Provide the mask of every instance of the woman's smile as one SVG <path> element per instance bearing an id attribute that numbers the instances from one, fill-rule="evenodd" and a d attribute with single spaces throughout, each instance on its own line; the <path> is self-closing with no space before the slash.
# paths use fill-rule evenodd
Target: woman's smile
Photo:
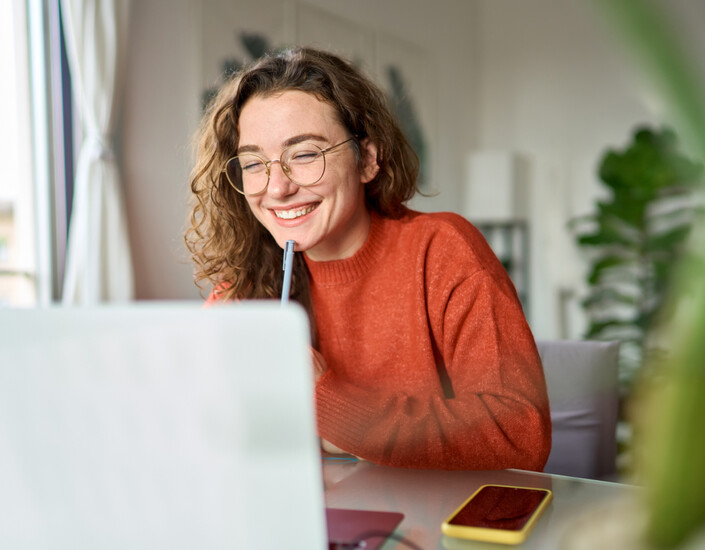
<path id="1" fill-rule="evenodd" d="M 316 203 L 304 206 L 296 206 L 288 208 L 272 208 L 271 210 L 278 219 L 285 220 L 296 220 L 314 211 L 320 203 Z"/>

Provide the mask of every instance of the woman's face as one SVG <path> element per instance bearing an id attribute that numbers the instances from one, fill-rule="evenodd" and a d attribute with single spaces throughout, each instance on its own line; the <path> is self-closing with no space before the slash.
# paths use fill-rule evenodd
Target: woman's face
<path id="1" fill-rule="evenodd" d="M 352 140 L 326 154 L 325 172 L 318 183 L 309 187 L 300 187 L 287 178 L 279 163 L 272 163 L 269 184 L 264 194 L 246 197 L 252 212 L 283 249 L 286 240 L 295 240 L 295 250 L 306 252 L 307 256 L 316 261 L 326 261 L 350 257 L 365 243 L 369 230 L 369 214 L 365 208 L 364 187 L 377 173 L 376 148 L 366 141 L 361 144 L 362 170 L 358 164 Z M 268 160 L 278 160 L 286 146 L 302 141 L 327 149 L 351 137 L 339 120 L 333 107 L 308 93 L 291 90 L 270 96 L 254 96 L 246 102 L 240 114 L 239 125 L 240 138 L 238 152 L 252 152 Z"/>

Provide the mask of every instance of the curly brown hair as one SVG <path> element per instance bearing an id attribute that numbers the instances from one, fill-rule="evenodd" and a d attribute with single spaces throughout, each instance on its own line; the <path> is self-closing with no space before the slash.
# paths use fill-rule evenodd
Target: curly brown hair
<path id="1" fill-rule="evenodd" d="M 234 190 L 222 172 L 225 163 L 236 154 L 239 140 L 238 120 L 243 108 L 249 99 L 256 96 L 268 96 L 289 90 L 304 91 L 333 106 L 342 124 L 355 139 L 357 156 L 360 164 L 359 142 L 367 138 L 377 146 L 379 172 L 373 180 L 365 185 L 366 207 L 386 217 L 399 218 L 406 210 L 404 204 L 417 192 L 418 158 L 404 136 L 387 103 L 384 93 L 348 61 L 330 53 L 308 48 L 297 48 L 266 56 L 243 69 L 222 87 L 207 109 L 197 133 L 197 161 L 191 176 L 192 209 L 185 241 L 196 265 L 195 280 L 200 289 L 203 281 L 209 283 L 218 299 L 278 298 L 282 287 L 282 251 L 268 232 L 253 215 L 244 196 Z M 308 274 L 304 260 L 299 253 L 295 258 L 291 287 L 293 300 L 299 301 L 311 313 Z"/>

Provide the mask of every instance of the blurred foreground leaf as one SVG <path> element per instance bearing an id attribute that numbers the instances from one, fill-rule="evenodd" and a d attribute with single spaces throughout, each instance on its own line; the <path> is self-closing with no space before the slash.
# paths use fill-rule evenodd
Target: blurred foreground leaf
<path id="1" fill-rule="evenodd" d="M 671 286 L 666 309 L 676 317 L 667 331 L 671 346 L 670 352 L 658 362 L 650 361 L 646 369 L 659 371 L 657 383 L 652 379 L 651 388 L 655 388 L 643 401 L 640 420 L 645 436 L 642 452 L 644 464 L 643 472 L 649 495 L 650 520 L 647 530 L 648 541 L 660 548 L 677 548 L 695 534 L 705 530 L 705 430 L 702 423 L 705 415 L 705 229 L 700 216 L 696 230 L 696 238 L 691 241 L 691 255 L 681 262 L 675 284 Z M 701 88 L 696 67 L 686 55 L 662 8 L 669 4 L 643 0 L 598 0 L 598 4 L 626 43 L 643 61 L 650 79 L 671 110 L 675 122 L 699 161 L 705 160 L 705 95 Z M 689 168 L 679 165 L 673 168 L 685 174 Z M 659 243 L 666 246 L 671 236 Z"/>

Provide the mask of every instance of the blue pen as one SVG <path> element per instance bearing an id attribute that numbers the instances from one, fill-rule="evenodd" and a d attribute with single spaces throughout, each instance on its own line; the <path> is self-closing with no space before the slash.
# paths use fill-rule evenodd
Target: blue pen
<path id="1" fill-rule="evenodd" d="M 295 243 L 294 239 L 286 241 L 283 257 L 283 267 L 284 275 L 281 302 L 282 307 L 286 305 L 289 300 L 290 288 L 293 265 L 294 247 Z"/>

